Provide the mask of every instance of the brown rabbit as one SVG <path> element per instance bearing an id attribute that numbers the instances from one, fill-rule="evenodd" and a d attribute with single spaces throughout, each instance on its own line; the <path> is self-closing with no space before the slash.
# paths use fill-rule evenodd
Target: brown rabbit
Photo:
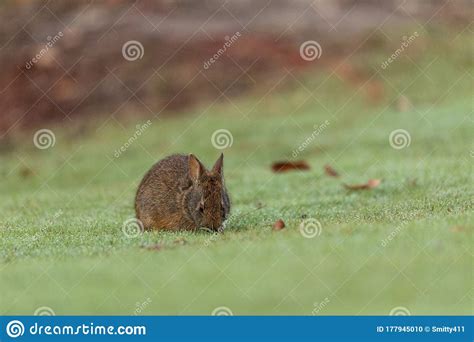
<path id="1" fill-rule="evenodd" d="M 221 230 L 224 222 L 228 217 L 230 210 L 230 200 L 224 184 L 223 167 L 223 153 L 217 160 L 211 171 L 208 171 L 194 155 L 171 155 L 157 162 L 147 173 L 142 180 L 138 188 L 135 201 L 136 216 L 143 224 L 145 229 L 188 230 L 195 230 L 201 227 L 206 227 L 216 231 Z"/>

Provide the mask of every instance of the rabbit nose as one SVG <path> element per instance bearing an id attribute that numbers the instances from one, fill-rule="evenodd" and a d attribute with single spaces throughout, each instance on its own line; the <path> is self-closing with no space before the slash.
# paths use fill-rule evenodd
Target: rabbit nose
<path id="1" fill-rule="evenodd" d="M 211 224 L 211 229 L 215 231 L 220 231 L 218 230 L 222 229 L 222 221 L 218 222 L 216 221 Z"/>

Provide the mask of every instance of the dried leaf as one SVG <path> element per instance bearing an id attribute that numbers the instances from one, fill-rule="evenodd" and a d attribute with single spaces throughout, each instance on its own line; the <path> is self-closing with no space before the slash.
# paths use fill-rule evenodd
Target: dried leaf
<path id="1" fill-rule="evenodd" d="M 338 178 L 340 176 L 338 172 L 329 165 L 328 164 L 324 166 L 324 169 L 327 176 Z"/>
<path id="2" fill-rule="evenodd" d="M 281 229 L 285 228 L 285 224 L 283 220 L 281 219 L 280 219 L 276 221 L 273 226 L 273 230 L 283 230 Z"/>
<path id="3" fill-rule="evenodd" d="M 294 170 L 308 170 L 311 168 L 310 167 L 306 161 L 293 161 L 295 162 L 287 161 L 283 161 L 281 162 L 276 162 L 272 164 L 272 168 L 273 172 L 280 173 L 289 171 Z"/>
<path id="4" fill-rule="evenodd" d="M 381 184 L 381 180 L 379 179 L 370 179 L 367 184 L 368 184 L 369 189 L 375 188 L 379 186 Z"/>
<path id="5" fill-rule="evenodd" d="M 344 184 L 344 187 L 349 190 L 363 190 L 372 189 L 377 187 L 381 184 L 381 180 L 379 179 L 369 179 L 367 183 L 361 184 L 356 184 L 352 185 Z"/>

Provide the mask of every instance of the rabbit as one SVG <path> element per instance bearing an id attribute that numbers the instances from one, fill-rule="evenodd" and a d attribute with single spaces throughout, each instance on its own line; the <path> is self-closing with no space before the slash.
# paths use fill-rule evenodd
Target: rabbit
<path id="1" fill-rule="evenodd" d="M 136 194 L 135 205 L 136 216 L 146 230 L 196 230 L 202 227 L 206 227 L 212 231 L 222 231 L 224 223 L 230 213 L 230 199 L 224 183 L 223 166 L 223 157 L 222 153 L 210 171 L 206 169 L 194 154 L 184 155 L 176 154 L 167 157 L 159 161 L 146 173 L 139 186 Z"/>

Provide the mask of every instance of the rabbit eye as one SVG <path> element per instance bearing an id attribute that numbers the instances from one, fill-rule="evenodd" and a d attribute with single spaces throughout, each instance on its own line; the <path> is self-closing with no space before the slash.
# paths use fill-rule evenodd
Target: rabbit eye
<path id="1" fill-rule="evenodd" d="M 200 203 L 199 208 L 200 213 L 203 213 L 204 211 L 204 207 L 203 203 Z"/>

